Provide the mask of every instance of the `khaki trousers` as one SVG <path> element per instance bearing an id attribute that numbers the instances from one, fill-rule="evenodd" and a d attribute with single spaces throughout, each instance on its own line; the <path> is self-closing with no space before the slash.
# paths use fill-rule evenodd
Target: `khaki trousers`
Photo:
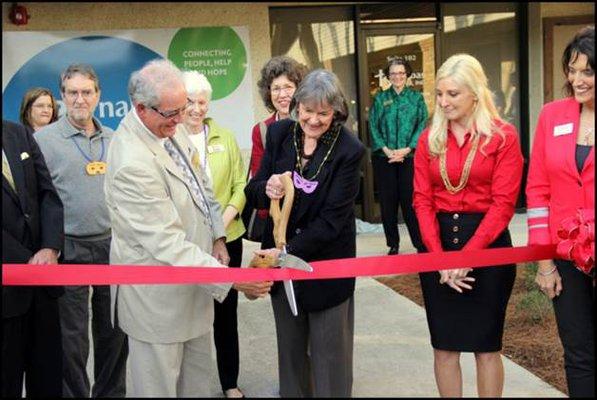
<path id="1" fill-rule="evenodd" d="M 129 363 L 131 378 L 131 387 L 127 389 L 127 397 L 211 397 L 210 384 L 212 375 L 214 371 L 214 362 L 212 354 L 212 339 L 213 333 L 211 332 L 185 342 L 161 344 L 142 342 L 129 336 Z"/>

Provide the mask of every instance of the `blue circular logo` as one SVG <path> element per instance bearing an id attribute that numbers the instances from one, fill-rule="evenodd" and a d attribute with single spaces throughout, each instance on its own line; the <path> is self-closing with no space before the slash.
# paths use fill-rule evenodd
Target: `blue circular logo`
<path id="1" fill-rule="evenodd" d="M 50 89 L 61 105 L 61 115 L 64 111 L 60 91 L 60 75 L 70 64 L 77 63 L 91 64 L 98 76 L 101 90 L 101 97 L 94 115 L 105 125 L 115 129 L 131 107 L 127 91 L 127 86 L 131 73 L 139 69 L 150 60 L 163 57 L 154 51 L 144 46 L 126 39 L 104 36 L 86 36 L 68 40 L 49 47 L 36 55 L 23 65 L 10 81 L 3 92 L 3 118 L 19 122 L 19 109 L 24 94 L 33 87 L 44 87 Z"/>

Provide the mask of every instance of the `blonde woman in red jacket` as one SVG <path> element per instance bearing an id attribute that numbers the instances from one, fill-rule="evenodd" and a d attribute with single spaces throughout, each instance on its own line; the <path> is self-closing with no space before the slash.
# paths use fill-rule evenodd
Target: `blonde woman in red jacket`
<path id="1" fill-rule="evenodd" d="M 537 126 L 532 151 L 526 190 L 528 211 L 529 244 L 554 244 L 559 241 L 557 233 L 564 219 L 574 217 L 579 209 L 594 213 L 595 170 L 594 135 L 594 27 L 589 27 L 580 31 L 567 46 L 563 54 L 562 65 L 567 78 L 566 88 L 569 97 L 546 104 L 542 109 Z M 570 397 L 594 397 L 595 360 L 594 355 L 594 276 L 580 271 L 571 260 L 540 260 L 535 281 L 541 289 L 553 302 L 559 333 L 564 349 L 564 357 L 568 388 Z"/>

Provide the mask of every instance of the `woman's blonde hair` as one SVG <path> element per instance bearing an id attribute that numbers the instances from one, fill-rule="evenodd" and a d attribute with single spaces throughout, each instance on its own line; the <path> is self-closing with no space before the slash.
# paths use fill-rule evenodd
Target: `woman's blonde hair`
<path id="1" fill-rule="evenodd" d="M 475 106 L 467 127 L 471 132 L 473 136 L 477 134 L 486 137 L 480 149 L 483 153 L 483 146 L 487 144 L 496 131 L 503 139 L 504 135 L 495 124 L 496 120 L 502 121 L 495 106 L 492 94 L 488 86 L 488 80 L 481 65 L 477 59 L 468 54 L 457 54 L 448 58 L 437 71 L 436 78 L 436 88 L 440 80 L 450 77 L 459 85 L 467 87 L 475 96 Z M 428 142 L 430 153 L 437 156 L 446 151 L 448 121 L 437 100 L 429 132 Z"/>

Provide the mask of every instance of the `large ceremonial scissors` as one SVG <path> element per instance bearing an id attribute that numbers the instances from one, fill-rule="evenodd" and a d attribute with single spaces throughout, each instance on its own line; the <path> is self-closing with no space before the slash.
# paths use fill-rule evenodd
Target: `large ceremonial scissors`
<path id="1" fill-rule="evenodd" d="M 287 226 L 293 203 L 294 195 L 294 188 L 292 180 L 288 175 L 285 174 L 280 176 L 285 190 L 284 203 L 280 210 L 280 199 L 272 199 L 270 205 L 270 215 L 274 223 L 273 233 L 275 245 L 281 252 L 277 259 L 264 256 L 256 255 L 251 262 L 250 266 L 262 268 L 291 268 L 311 272 L 313 271 L 312 267 L 306 262 L 300 258 L 287 253 L 286 248 L 286 234 Z M 298 309 L 294 292 L 292 280 L 285 280 L 283 283 L 290 308 L 294 316 L 298 316 Z"/>

